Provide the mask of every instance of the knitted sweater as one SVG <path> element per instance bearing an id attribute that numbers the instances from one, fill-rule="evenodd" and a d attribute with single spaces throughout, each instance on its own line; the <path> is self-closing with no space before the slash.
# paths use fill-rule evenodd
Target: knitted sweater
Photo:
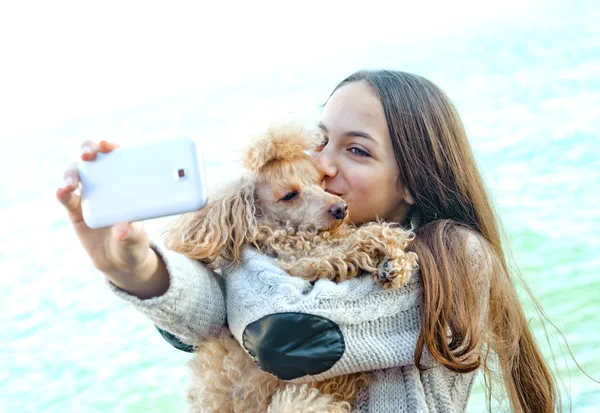
<path id="1" fill-rule="evenodd" d="M 153 243 L 152 248 L 163 258 L 170 276 L 170 287 L 163 296 L 142 300 L 126 293 L 109 282 L 112 291 L 144 313 L 160 328 L 174 335 L 183 343 L 197 343 L 199 339 L 214 337 L 228 327 L 240 344 L 245 326 L 267 315 L 285 312 L 300 312 L 324 317 L 336 323 L 342 332 L 345 343 L 344 355 L 328 370 L 315 376 L 305 376 L 292 380 L 298 382 L 317 380 L 360 371 L 372 371 L 375 376 L 369 388 L 360 395 L 355 407 L 360 412 L 380 413 L 419 412 L 461 412 L 465 410 L 476 372 L 465 374 L 454 373 L 437 364 L 425 349 L 420 363 L 428 369 L 420 370 L 414 365 L 414 352 L 419 331 L 422 290 L 418 271 L 406 285 L 396 290 L 384 290 L 370 277 L 360 277 L 336 284 L 328 280 L 318 280 L 313 284 L 285 273 L 270 259 L 249 248 L 245 250 L 242 263 L 223 279 L 198 262 Z M 485 280 L 485 265 L 481 265 L 481 248 L 475 247 L 474 262 Z M 485 282 L 482 291 L 487 291 Z"/>

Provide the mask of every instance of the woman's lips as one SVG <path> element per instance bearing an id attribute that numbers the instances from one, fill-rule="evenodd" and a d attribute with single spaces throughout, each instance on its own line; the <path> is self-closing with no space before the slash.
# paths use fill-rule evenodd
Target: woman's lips
<path id="1" fill-rule="evenodd" d="M 326 192 L 336 196 L 341 196 L 341 194 L 336 192 L 329 189 L 325 189 Z"/>

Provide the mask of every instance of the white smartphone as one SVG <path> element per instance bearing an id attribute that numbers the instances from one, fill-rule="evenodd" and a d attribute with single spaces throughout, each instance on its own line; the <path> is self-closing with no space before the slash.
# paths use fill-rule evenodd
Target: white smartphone
<path id="1" fill-rule="evenodd" d="M 200 209 L 207 204 L 207 193 L 204 163 L 194 141 L 188 138 L 179 138 L 142 145 L 115 149 L 107 154 L 99 153 L 95 161 L 79 161 L 78 169 L 82 186 L 81 192 L 82 210 L 84 221 L 90 228 L 102 228 L 121 222 L 137 221 L 184 213 Z"/>

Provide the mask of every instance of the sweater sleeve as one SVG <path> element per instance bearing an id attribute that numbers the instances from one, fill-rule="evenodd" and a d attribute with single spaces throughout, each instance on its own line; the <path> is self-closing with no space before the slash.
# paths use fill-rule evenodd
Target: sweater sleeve
<path id="1" fill-rule="evenodd" d="M 132 305 L 147 316 L 159 329 L 164 336 L 164 332 L 169 333 L 169 337 L 174 337 L 183 344 L 195 344 L 200 340 L 217 336 L 226 326 L 226 315 L 224 289 L 221 277 L 202 264 L 183 255 L 169 250 L 157 242 L 151 240 L 151 247 L 165 262 L 170 278 L 170 284 L 168 290 L 161 296 L 142 300 L 122 290 L 107 280 L 110 289 L 118 296 Z"/>
<path id="2" fill-rule="evenodd" d="M 363 371 L 369 371 L 414 364 L 414 352 L 420 327 L 421 285 L 418 273 L 414 273 L 410 281 L 398 290 L 385 290 L 371 277 L 359 277 L 337 284 L 327 280 L 318 280 L 314 284 L 288 275 L 276 266 L 275 260 L 259 255 L 256 251 L 248 249 L 244 255 L 244 262 L 226 277 L 228 318 L 230 329 L 238 341 L 243 345 L 245 328 L 259 320 L 268 320 L 271 314 L 307 314 L 324 318 L 336 324 L 343 338 L 342 347 L 343 353 L 329 369 L 313 374 L 307 374 L 301 377 L 295 376 L 296 381 L 320 380 L 340 375 Z M 294 336 L 295 325 L 286 333 L 285 326 L 275 333 Z M 425 351 L 421 362 L 426 366 L 432 364 L 431 357 Z"/>
<path id="3" fill-rule="evenodd" d="M 247 249 L 244 255 L 244 261 L 226 277 L 228 320 L 231 332 L 261 367 L 267 365 L 254 350 L 258 347 L 256 340 L 248 346 L 248 330 L 253 330 L 250 337 L 272 343 L 277 343 L 275 347 L 264 349 L 263 354 L 270 354 L 270 361 L 279 365 L 279 369 L 268 370 L 282 378 L 281 372 L 289 371 L 296 361 L 290 363 L 290 352 L 297 360 L 300 353 L 303 375 L 293 374 L 293 380 L 300 382 L 325 379 L 340 375 L 398 367 L 414 364 L 414 356 L 421 325 L 422 285 L 419 272 L 414 272 L 408 282 L 402 287 L 394 290 L 384 289 L 370 276 L 358 277 L 338 284 L 324 279 L 311 283 L 289 275 L 279 268 L 274 260 L 259 254 L 255 250 Z M 480 297 L 483 302 L 481 318 L 485 323 L 489 293 L 489 251 L 478 237 L 468 237 L 467 243 L 474 279 L 482 293 Z M 312 373 L 303 365 L 311 363 L 311 357 L 320 357 L 324 354 L 328 367 Z M 427 369 L 438 365 L 425 347 L 421 359 L 421 365 Z M 314 350 L 305 345 L 306 340 L 327 342 L 324 348 L 320 343 Z M 314 336 L 297 332 L 307 326 L 312 329 Z M 333 328 L 323 319 L 334 324 Z M 277 320 L 274 314 L 280 314 Z"/>

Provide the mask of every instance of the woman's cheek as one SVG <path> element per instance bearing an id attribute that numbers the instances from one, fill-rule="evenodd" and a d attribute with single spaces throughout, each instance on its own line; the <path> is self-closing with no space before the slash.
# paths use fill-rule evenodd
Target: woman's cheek
<path id="1" fill-rule="evenodd" d="M 356 220 L 360 220 L 365 218 L 364 216 L 367 212 L 369 205 L 373 200 L 369 195 L 368 191 L 365 191 L 364 184 L 360 175 L 354 174 L 348 177 L 349 188 L 351 189 L 347 201 L 352 221 L 356 223 Z"/>
<path id="2" fill-rule="evenodd" d="M 360 173 L 361 171 L 356 170 L 349 173 L 348 179 L 349 185 L 351 189 L 355 199 L 361 199 L 362 196 L 368 195 L 370 184 L 368 177 L 364 173 Z"/>

